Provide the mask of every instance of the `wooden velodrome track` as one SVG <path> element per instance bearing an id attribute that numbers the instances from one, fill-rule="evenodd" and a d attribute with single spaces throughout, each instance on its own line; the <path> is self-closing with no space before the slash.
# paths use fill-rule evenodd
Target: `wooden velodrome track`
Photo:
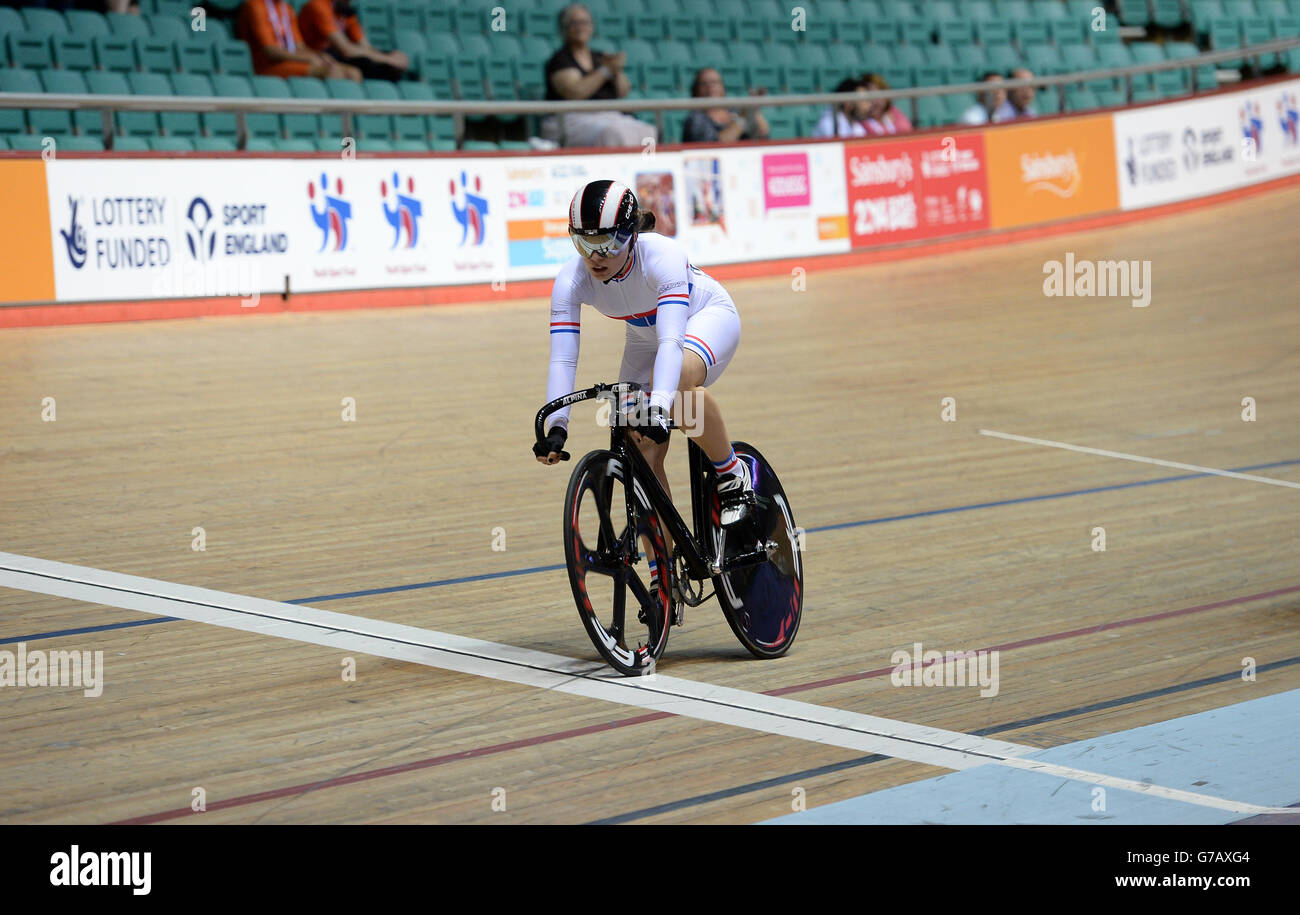
<path id="1" fill-rule="evenodd" d="M 1249 683 L 1237 676 L 1247 655 L 1261 667 L 1300 655 L 1300 572 L 1295 549 L 1300 491 L 1211 475 L 1119 488 L 1188 472 L 979 435 L 985 429 L 1219 469 L 1253 468 L 1275 480 L 1300 482 L 1300 329 L 1294 235 L 1300 188 L 1291 187 L 1156 220 L 889 264 L 825 271 L 810 260 L 805 293 L 783 276 L 728 282 L 745 324 L 740 351 L 716 390 L 734 437 L 757 443 L 779 471 L 807 540 L 805 621 L 790 655 L 772 662 L 750 660 L 711 600 L 672 633 L 660 675 L 1041 748 L 1092 737 L 1300 688 L 1300 664 L 1279 664 Z M 543 398 L 548 344 L 544 301 L 9 330 L 0 335 L 0 551 L 279 601 L 580 659 L 600 675 L 561 566 L 560 507 L 571 464 L 542 468 L 530 456 L 530 420 Z M 104 694 L 88 699 L 77 688 L 0 688 L 0 822 L 757 822 L 790 813 L 795 787 L 811 808 L 950 771 L 906 755 L 860 766 L 861 750 L 494 678 L 187 620 L 147 623 L 146 613 L 0 587 L 0 648 L 103 650 Z M 997 697 L 968 688 L 899 688 L 890 684 L 891 653 L 919 642 L 941 650 L 1002 649 Z M 1123 298 L 1045 298 L 1042 264 L 1069 251 L 1079 260 L 1149 259 L 1154 293 L 1146 309 Z M 579 384 L 615 379 L 623 328 L 586 311 Z M 590 409 L 576 411 L 570 450 L 578 455 L 606 441 Z M 680 505 L 685 459 L 680 439 L 669 458 Z M 943 397 L 956 398 L 956 422 L 940 421 Z M 356 398 L 356 421 L 342 421 L 342 398 Z M 1255 398 L 1257 421 L 1242 421 L 1242 398 Z M 56 398 L 56 421 L 41 421 L 44 397 Z M 192 791 L 206 791 L 207 812 L 191 812 Z M 1096 526 L 1106 528 L 1107 551 L 1091 549 Z M 344 657 L 356 659 L 355 682 L 341 676 Z M 194 527 L 205 529 L 206 550 L 192 549 Z"/>

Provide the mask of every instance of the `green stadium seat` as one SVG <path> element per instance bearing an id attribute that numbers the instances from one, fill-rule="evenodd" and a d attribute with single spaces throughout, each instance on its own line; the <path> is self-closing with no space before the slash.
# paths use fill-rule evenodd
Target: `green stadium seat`
<path id="1" fill-rule="evenodd" d="M 539 60 L 521 59 L 515 62 L 516 79 L 519 93 L 521 98 L 535 100 L 543 98 L 545 94 L 545 79 L 543 65 Z"/>
<path id="2" fill-rule="evenodd" d="M 1241 46 L 1241 35 L 1238 20 L 1226 17 L 1212 19 L 1209 26 L 1209 33 L 1210 39 L 1209 46 L 1211 50 L 1225 50 Z M 1217 66 L 1224 68 L 1241 69 L 1245 62 L 1243 58 L 1234 58 L 1229 60 L 1219 62 Z"/>
<path id="3" fill-rule="evenodd" d="M 775 64 L 779 67 L 783 67 L 789 64 L 802 64 L 808 56 L 804 49 L 792 44 L 769 44 L 763 56 L 763 63 Z M 727 60 L 727 46 L 710 41 L 702 41 L 698 46 L 711 48 L 710 60 Z M 836 47 L 835 44 L 827 47 Z"/>
<path id="4" fill-rule="evenodd" d="M 153 0 L 152 5 L 154 16 L 165 16 L 180 19 L 188 19 L 192 8 L 196 5 L 192 0 Z M 217 4 L 210 3 L 207 5 L 212 6 Z"/>
<path id="5" fill-rule="evenodd" d="M 805 27 L 801 37 L 805 45 L 820 46 L 829 44 L 833 39 L 832 23 L 829 19 L 822 17 L 811 17 L 805 20 Z"/>
<path id="6" fill-rule="evenodd" d="M 92 74 L 68 70 L 39 70 L 40 91 L 55 94 L 83 95 L 89 93 L 86 78 Z M 64 112 L 70 116 L 72 126 L 81 134 L 98 134 L 102 132 L 102 113 L 97 109 L 88 109 L 80 108 Z"/>
<path id="7" fill-rule="evenodd" d="M 975 23 L 1001 21 L 998 13 L 994 8 L 993 4 L 987 0 L 965 0 L 960 5 L 962 14 L 968 21 Z"/>
<path id="8" fill-rule="evenodd" d="M 1034 13 L 1043 21 L 1072 18 L 1068 9 L 1061 0 L 1035 0 L 1030 5 Z"/>
<path id="9" fill-rule="evenodd" d="M 1045 72 L 1049 68 L 1057 65 L 1059 58 L 1057 50 L 1049 45 L 1030 45 L 1024 57 L 1030 68 L 1039 72 Z"/>
<path id="10" fill-rule="evenodd" d="M 236 40 L 226 23 L 209 15 L 204 21 L 204 29 L 200 31 L 191 31 L 190 40 L 201 44 L 216 45 Z"/>
<path id="11" fill-rule="evenodd" d="M 66 34 L 69 30 L 62 14 L 58 11 L 35 7 L 27 7 L 20 11 L 24 30 L 30 33 L 43 35 Z"/>
<path id="12" fill-rule="evenodd" d="M 11 65 L 35 69 L 45 68 L 54 66 L 50 40 L 51 36 L 47 33 L 36 33 L 24 31 L 9 34 L 4 37 Z"/>
<path id="13" fill-rule="evenodd" d="M 917 117 L 915 126 L 919 128 L 927 128 L 941 125 L 949 122 L 950 118 L 949 111 L 943 97 L 928 96 L 917 99 Z"/>
<path id="14" fill-rule="evenodd" d="M 156 73 L 135 72 L 127 74 L 126 78 L 131 94 L 146 96 L 168 96 L 173 95 L 172 84 L 166 76 Z"/>
<path id="15" fill-rule="evenodd" d="M 1066 111 L 1074 112 L 1090 110 L 1099 108 L 1101 104 L 1095 93 L 1089 89 L 1081 87 L 1066 87 Z"/>
<path id="16" fill-rule="evenodd" d="M 25 31 L 25 26 L 21 16 L 16 9 L 8 7 L 0 7 L 0 35 L 6 35 L 16 32 Z"/>
<path id="17" fill-rule="evenodd" d="M 1018 20 L 1013 23 L 1013 32 L 1018 45 L 1023 53 L 1030 47 L 1047 45 L 1049 41 L 1049 30 L 1046 22 L 1035 20 Z"/>
<path id="18" fill-rule="evenodd" d="M 947 77 L 945 68 L 929 66 L 913 67 L 912 85 L 920 87 L 926 87 L 941 86 L 947 84 Z"/>
<path id="19" fill-rule="evenodd" d="M 1252 17 L 1239 20 L 1242 46 L 1265 43 L 1273 40 L 1273 29 L 1268 19 L 1259 17 Z M 1258 55 L 1258 68 L 1263 69 L 1269 69 L 1278 63 L 1276 55 L 1272 53 Z M 1254 57 L 1250 63 L 1255 64 Z"/>
<path id="20" fill-rule="evenodd" d="M 175 56 L 176 68 L 181 71 L 203 74 L 211 74 L 215 72 L 215 64 L 211 45 L 199 42 L 174 42 L 173 47 Z"/>
<path id="21" fill-rule="evenodd" d="M 1195 57 L 1200 54 L 1200 50 L 1194 45 L 1189 42 L 1168 42 L 1165 47 L 1169 60 L 1181 60 Z M 1197 89 L 1202 91 L 1206 89 L 1215 88 L 1217 84 L 1216 67 L 1212 65 L 1203 65 L 1195 69 L 1195 77 Z M 1181 72 L 1183 86 L 1191 88 L 1191 78 L 1186 70 Z"/>
<path id="22" fill-rule="evenodd" d="M 523 13 L 523 31 L 528 34 L 546 38 L 551 45 L 558 45 L 558 35 L 556 14 L 543 10 L 531 10 Z"/>
<path id="23" fill-rule="evenodd" d="M 783 68 L 785 86 L 791 94 L 811 94 L 817 91 L 817 75 L 814 67 L 807 65 L 791 65 Z"/>
<path id="24" fill-rule="evenodd" d="M 88 71 L 95 68 L 95 53 L 89 37 L 80 34 L 74 35 L 51 35 L 51 47 L 53 63 L 61 69 Z"/>
<path id="25" fill-rule="evenodd" d="M 1090 23 L 1086 25 L 1086 33 L 1095 46 L 1119 44 L 1123 41 L 1120 32 L 1120 23 L 1114 15 L 1108 13 L 1105 18 L 1103 29 L 1093 30 Z"/>
<path id="26" fill-rule="evenodd" d="M 1181 25 L 1185 20 L 1181 0 L 1151 0 L 1151 21 L 1162 28 L 1171 29 Z M 1125 6 L 1139 3 L 1139 0 L 1125 0 Z M 1121 14 L 1121 22 L 1125 21 Z"/>
<path id="27" fill-rule="evenodd" d="M 145 138 L 150 150 L 162 152 L 193 152 L 195 148 L 191 138 L 178 136 L 156 136 Z"/>
<path id="28" fill-rule="evenodd" d="M 426 29 L 425 4 L 416 0 L 397 0 L 392 9 L 391 16 L 395 37 L 405 33 L 421 33 Z"/>
<path id="29" fill-rule="evenodd" d="M 769 94 L 781 94 L 781 71 L 779 67 L 772 65 L 761 64 L 746 67 L 747 83 L 748 88 L 765 88 Z"/>
<path id="30" fill-rule="evenodd" d="M 975 28 L 976 39 L 980 45 L 987 47 L 994 45 L 1010 45 L 1012 38 L 1011 26 L 1009 22 L 998 20 L 993 21 L 977 22 Z"/>
<path id="31" fill-rule="evenodd" d="M 476 57 L 458 57 L 452 59 L 451 68 L 455 78 L 454 82 L 457 92 L 457 99 L 477 101 L 487 99 L 484 76 L 481 59 Z"/>
<path id="32" fill-rule="evenodd" d="M 246 43 L 235 41 L 229 41 L 215 45 L 214 53 L 218 71 L 226 74 L 252 76 L 254 72 L 250 51 Z"/>
<path id="33" fill-rule="evenodd" d="M 927 62 L 932 65 L 944 67 L 958 65 L 957 49 L 961 47 L 971 47 L 971 45 L 955 45 L 937 44 L 929 47 L 926 51 Z"/>
<path id="34" fill-rule="evenodd" d="M 88 40 L 97 35 L 109 35 L 110 31 L 108 24 L 102 13 L 89 10 L 66 10 L 64 16 L 69 34 L 82 36 Z"/>
<path id="35" fill-rule="evenodd" d="M 509 58 L 494 58 L 487 61 L 485 67 L 485 74 L 490 97 L 496 101 L 514 101 L 518 96 L 515 79 L 514 59 Z M 522 115 L 513 114 L 500 116 L 512 120 L 517 120 Z M 669 65 L 665 65 L 671 73 L 673 68 Z"/>
<path id="36" fill-rule="evenodd" d="M 897 49 L 894 56 L 894 62 L 899 65 L 914 67 L 927 66 L 929 62 L 926 52 L 921 46 L 911 45 L 904 45 Z"/>
<path id="37" fill-rule="evenodd" d="M 206 75 L 198 74 L 176 73 L 170 77 L 173 93 L 178 96 L 199 97 L 210 97 L 216 95 L 210 78 Z"/>
<path id="38" fill-rule="evenodd" d="M 840 81 L 848 75 L 842 67 L 822 65 L 815 68 L 817 77 L 818 91 L 827 92 L 833 91 Z"/>
<path id="39" fill-rule="evenodd" d="M 111 34 L 129 40 L 139 37 L 144 38 L 150 37 L 150 30 L 142 16 L 138 15 L 109 12 L 104 15 Z"/>
<path id="40" fill-rule="evenodd" d="M 498 151 L 499 147 L 497 143 L 491 141 L 479 140 L 467 140 L 462 144 L 461 149 L 466 152 Z"/>
<path id="41" fill-rule="evenodd" d="M 970 44 L 974 42 L 975 33 L 973 24 L 969 21 L 959 20 L 954 21 L 950 20 L 939 23 L 939 36 L 940 42 L 950 45 Z"/>
<path id="42" fill-rule="evenodd" d="M 929 45 L 933 39 L 935 28 L 934 23 L 926 19 L 909 19 L 901 23 L 902 42 L 910 44 Z"/>
<path id="43" fill-rule="evenodd" d="M 270 151 L 285 153 L 314 153 L 320 151 L 319 138 L 315 137 L 290 137 L 286 139 L 282 138 L 271 139 Z M 250 141 L 249 149 L 253 148 Z"/>
<path id="44" fill-rule="evenodd" d="M 1198 39 L 1208 41 L 1212 24 L 1217 19 L 1234 18 L 1234 11 L 1219 0 L 1187 0 L 1188 18 L 1192 25 L 1194 33 Z"/>
<path id="45" fill-rule="evenodd" d="M 892 20 L 870 20 L 865 23 L 866 36 L 868 43 L 889 47 L 897 45 L 900 41 L 900 31 L 898 23 Z"/>
<path id="46" fill-rule="evenodd" d="M 1290 16 L 1277 16 L 1270 19 L 1275 38 L 1280 38 L 1300 37 L 1300 17 Z"/>
<path id="47" fill-rule="evenodd" d="M 905 87 L 913 85 L 914 75 L 913 68 L 901 66 L 889 66 L 881 68 L 877 71 L 891 87 Z"/>
<path id="48" fill-rule="evenodd" d="M 101 152 L 105 149 L 102 140 L 99 136 L 62 135 L 55 138 L 58 150 L 65 152 Z"/>
<path id="49" fill-rule="evenodd" d="M 714 14 L 700 16 L 700 28 L 702 37 L 707 41 L 728 42 L 733 39 L 733 19 L 723 15 Z"/>
<path id="50" fill-rule="evenodd" d="M 1099 62 L 1103 67 L 1125 67 L 1134 64 L 1131 51 L 1125 43 L 1099 45 L 1097 49 Z"/>
<path id="51" fill-rule="evenodd" d="M 648 41 L 658 41 L 667 37 L 667 28 L 663 15 L 644 11 L 632 17 L 631 25 L 633 33 L 637 39 Z"/>
<path id="52" fill-rule="evenodd" d="M 366 96 L 361 85 L 351 80 L 330 78 L 323 81 L 326 94 L 328 98 L 337 99 L 364 100 Z"/>
<path id="53" fill-rule="evenodd" d="M 1028 0 L 1000 0 L 998 6 L 999 18 L 1012 24 L 1032 20 L 1036 18 L 1030 7 Z"/>
<path id="54" fill-rule="evenodd" d="M 1011 45 L 995 45 L 986 49 L 985 68 L 1008 72 L 1023 63 L 1024 59 Z"/>
<path id="55" fill-rule="evenodd" d="M 673 14 L 663 17 L 665 34 L 670 39 L 680 41 L 696 40 L 700 38 L 700 26 L 696 17 L 688 14 Z"/>
<path id="56" fill-rule="evenodd" d="M 764 116 L 769 125 L 771 139 L 794 139 L 798 134 L 795 116 L 787 108 L 771 108 L 764 111 Z"/>
<path id="57" fill-rule="evenodd" d="M 44 138 L 40 136 L 18 133 L 4 134 L 8 148 L 17 151 L 41 152 L 44 147 Z"/>
<path id="58" fill-rule="evenodd" d="M 833 35 L 836 42 L 850 44 L 861 44 L 867 42 L 867 31 L 863 23 L 855 19 L 832 22 Z"/>
<path id="59" fill-rule="evenodd" d="M 1070 19 L 1057 19 L 1049 22 L 1049 32 L 1054 42 L 1059 46 L 1077 45 L 1086 43 L 1087 38 L 1086 25 L 1081 21 Z"/>
<path id="60" fill-rule="evenodd" d="M 471 36 L 479 36 L 485 33 L 491 25 L 488 9 L 473 9 L 453 6 L 451 10 L 452 27 L 454 32 L 462 37 Z M 554 17 L 552 17 L 552 28 L 554 34 Z"/>
<path id="61" fill-rule="evenodd" d="M 149 152 L 149 144 L 148 139 L 143 136 L 132 136 L 119 134 L 113 138 L 112 152 Z"/>
<path id="62" fill-rule="evenodd" d="M 460 35 L 460 45 L 457 57 L 475 57 L 483 61 L 494 56 L 493 46 L 484 35 Z"/>
<path id="63" fill-rule="evenodd" d="M 732 95 L 745 94 L 748 90 L 747 76 L 744 66 L 732 63 L 717 67 L 722 78 L 727 94 Z"/>
<path id="64" fill-rule="evenodd" d="M 865 60 L 870 62 L 869 67 L 876 67 L 893 64 L 895 56 L 891 48 L 868 46 L 864 48 L 845 44 L 838 44 L 830 47 L 826 56 L 827 63 L 835 66 L 846 75 L 861 68 Z"/>
<path id="65" fill-rule="evenodd" d="M 163 38 L 173 41 L 189 42 L 191 33 L 190 21 L 187 17 L 181 18 L 166 16 L 149 16 L 147 20 L 151 33 L 156 38 Z"/>
<path id="66" fill-rule="evenodd" d="M 1167 59 L 1163 49 L 1160 44 L 1153 42 L 1135 42 L 1128 45 L 1135 64 L 1143 64 L 1156 63 Z"/>
<path id="67" fill-rule="evenodd" d="M 134 38 L 132 43 L 136 64 L 138 68 L 147 72 L 162 73 L 169 73 L 175 71 L 175 56 L 174 43 L 169 39 L 150 38 Z"/>
<path id="68" fill-rule="evenodd" d="M 1152 19 L 1147 0 L 1116 0 L 1115 5 L 1119 20 L 1124 26 L 1145 27 L 1151 24 Z"/>
<path id="69" fill-rule="evenodd" d="M 947 82 L 952 85 L 967 84 L 977 82 L 984 71 L 983 70 L 963 65 L 956 65 L 944 68 L 947 74 Z"/>
<path id="70" fill-rule="evenodd" d="M 200 136 L 193 139 L 195 150 L 201 152 L 235 152 L 238 148 L 237 143 L 234 138 L 217 136 L 207 137 Z"/>
<path id="71" fill-rule="evenodd" d="M 1060 112 L 1060 100 L 1058 87 L 1052 86 L 1045 89 L 1041 88 L 1035 94 L 1034 106 L 1039 115 L 1052 115 Z"/>

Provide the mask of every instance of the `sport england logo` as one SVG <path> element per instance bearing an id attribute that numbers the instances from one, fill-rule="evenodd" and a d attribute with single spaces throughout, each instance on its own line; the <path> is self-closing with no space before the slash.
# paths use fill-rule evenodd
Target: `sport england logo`
<path id="1" fill-rule="evenodd" d="M 458 245 L 481 246 L 485 238 L 485 219 L 489 211 L 488 202 L 482 194 L 481 177 L 475 176 L 472 192 L 470 191 L 466 174 L 463 170 L 460 175 L 459 190 L 455 180 L 450 182 L 451 204 L 454 218 L 462 228 L 462 237 Z"/>
<path id="2" fill-rule="evenodd" d="M 332 251 L 345 251 L 348 241 L 348 223 L 352 216 L 352 204 L 343 198 L 343 184 L 341 178 L 336 179 L 336 195 L 331 195 L 328 190 L 328 180 L 325 172 L 321 172 L 318 189 L 315 183 L 310 183 L 308 187 L 312 217 L 316 225 L 322 232 L 322 242 L 318 251 L 324 251 L 333 238 Z M 319 191 L 321 209 L 317 209 L 317 197 Z"/>
<path id="3" fill-rule="evenodd" d="M 201 263 L 206 263 L 215 256 L 217 234 L 213 225 L 213 212 L 204 198 L 196 196 L 191 202 L 186 213 L 187 226 L 186 231 L 186 238 L 191 255 Z"/>
<path id="4" fill-rule="evenodd" d="M 88 253 L 87 238 L 84 226 L 78 222 L 77 213 L 81 201 L 69 195 L 68 200 L 71 214 L 69 229 L 59 231 L 64 240 L 70 262 L 78 270 L 84 266 Z"/>
<path id="5" fill-rule="evenodd" d="M 389 249 L 400 247 L 413 248 L 417 245 L 419 228 L 418 222 L 422 214 L 422 204 L 414 195 L 414 179 L 408 175 L 406 193 L 402 193 L 398 174 L 393 172 L 391 187 L 387 181 L 381 181 L 381 191 L 385 218 L 394 231 L 394 237 Z M 401 241 L 405 234 L 405 242 Z"/>

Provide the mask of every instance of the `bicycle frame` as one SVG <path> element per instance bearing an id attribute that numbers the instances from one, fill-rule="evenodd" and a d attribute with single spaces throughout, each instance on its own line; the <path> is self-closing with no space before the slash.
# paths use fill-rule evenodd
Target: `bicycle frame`
<path id="1" fill-rule="evenodd" d="M 633 473 L 625 477 L 624 483 L 629 489 L 639 480 L 649 501 L 667 527 L 682 554 L 691 579 L 701 581 L 737 568 L 767 561 L 773 546 L 757 542 L 754 550 L 730 557 L 720 563 L 712 550 L 712 538 L 703 539 L 712 528 L 705 500 L 705 481 L 709 472 L 702 449 L 688 436 L 689 465 L 694 533 L 688 529 L 656 475 L 636 445 L 627 437 L 627 426 L 616 420 L 611 429 L 610 450 L 631 465 Z M 538 441 L 544 440 L 544 424 L 547 417 L 561 408 L 608 393 L 619 394 L 641 389 L 639 385 L 627 381 L 614 384 L 601 384 L 554 399 L 539 410 L 535 422 L 535 434 Z M 634 500 L 629 497 L 626 501 L 630 530 L 635 530 L 631 516 Z"/>

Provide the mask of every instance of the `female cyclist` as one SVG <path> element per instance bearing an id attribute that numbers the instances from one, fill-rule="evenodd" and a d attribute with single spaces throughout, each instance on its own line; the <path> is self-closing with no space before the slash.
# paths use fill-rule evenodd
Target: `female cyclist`
<path id="1" fill-rule="evenodd" d="M 669 435 L 669 416 L 702 447 L 719 476 L 720 522 L 726 528 L 742 522 L 755 503 L 748 468 L 734 454 L 718 404 L 706 388 L 719 378 L 736 351 L 740 335 L 740 318 L 731 297 L 717 281 L 692 265 L 677 241 L 652 233 L 654 214 L 640 209 L 635 194 L 623 183 L 599 179 L 583 186 L 570 202 L 569 234 L 580 255 L 562 266 L 553 288 L 550 318 L 550 364 L 546 399 L 551 400 L 573 391 L 579 350 L 580 309 L 583 302 L 626 324 L 626 341 L 619 381 L 652 385 L 647 408 L 633 411 L 627 420 L 634 440 L 670 496 L 664 465 Z M 553 414 L 546 439 L 533 447 L 540 463 L 555 464 L 567 438 L 568 407 Z M 683 416 L 682 402 L 691 397 L 693 409 Z"/>

